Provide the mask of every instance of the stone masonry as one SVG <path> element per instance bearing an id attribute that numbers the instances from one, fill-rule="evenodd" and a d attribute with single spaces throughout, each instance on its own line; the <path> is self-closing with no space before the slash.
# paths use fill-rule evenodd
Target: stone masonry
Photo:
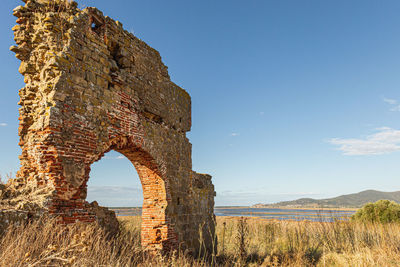
<path id="1" fill-rule="evenodd" d="M 105 152 L 114 150 L 123 154 L 133 163 L 139 175 L 143 189 L 142 245 L 150 249 L 168 250 L 180 247 L 194 251 L 212 249 L 215 223 L 213 210 L 215 193 L 210 176 L 192 171 L 191 146 L 186 136 L 191 127 L 191 98 L 187 92 L 172 82 L 158 52 L 124 29 L 121 23 L 103 15 L 98 9 L 90 7 L 80 11 L 75 2 L 59 0 L 24 0 L 25 4 L 14 9 L 12 14 L 17 17 L 17 25 L 13 27 L 16 45 L 10 48 L 21 61 L 19 72 L 23 75 L 26 86 L 20 90 L 20 123 L 19 132 L 22 151 L 20 158 L 21 166 L 16 179 L 11 180 L 7 185 L 14 194 L 14 200 L 9 201 L 13 206 L 23 210 L 44 210 L 59 217 L 63 223 L 73 223 L 77 221 L 91 222 L 99 218 L 95 208 L 86 201 L 87 187 L 91 164 L 101 159 Z"/>

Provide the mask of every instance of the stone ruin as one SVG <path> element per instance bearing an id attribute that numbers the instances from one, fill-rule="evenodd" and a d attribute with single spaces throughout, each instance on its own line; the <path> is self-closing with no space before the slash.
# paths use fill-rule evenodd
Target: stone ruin
<path id="1" fill-rule="evenodd" d="M 215 192 L 210 176 L 192 171 L 191 145 L 186 136 L 191 127 L 191 98 L 187 92 L 172 82 L 158 52 L 123 28 L 121 23 L 103 15 L 98 9 L 90 7 L 80 10 L 75 2 L 59 0 L 24 0 L 25 4 L 14 9 L 12 14 L 17 17 L 17 25 L 13 27 L 16 45 L 10 48 L 22 62 L 18 70 L 24 77 L 25 87 L 20 89 L 19 132 L 22 153 L 20 157 L 21 167 L 16 177 L 0 188 L 0 222 L 19 221 L 37 217 L 44 213 L 56 216 L 62 223 L 91 222 L 97 220 L 108 228 L 118 229 L 118 223 L 113 212 L 86 201 L 87 185 L 92 164 L 101 159 L 106 152 L 113 150 L 120 152 L 130 160 L 138 172 L 143 190 L 143 200 L 141 242 L 148 249 L 165 250 L 180 248 L 198 251 L 203 245 L 209 251 L 214 243 L 215 219 L 213 210 Z"/>

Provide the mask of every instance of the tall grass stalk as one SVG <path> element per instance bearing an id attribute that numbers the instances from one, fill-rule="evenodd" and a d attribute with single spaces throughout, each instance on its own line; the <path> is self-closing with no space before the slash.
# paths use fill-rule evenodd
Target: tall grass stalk
<path id="1" fill-rule="evenodd" d="M 200 257 L 194 258 L 183 251 L 177 251 L 166 255 L 158 254 L 149 254 L 140 246 L 140 216 L 120 217 L 121 227 L 121 234 L 111 239 L 95 224 L 79 224 L 65 226 L 58 224 L 53 220 L 45 218 L 27 225 L 12 225 L 0 239 L 0 266 L 147 266 L 400 266 L 400 224 L 361 223 L 351 221 L 321 222 L 309 222 L 275 221 L 253 218 L 242 219 L 227 217 L 217 217 L 216 235 L 221 242 L 212 241 L 218 249 L 217 255 L 206 255 L 202 253 Z"/>
<path id="2" fill-rule="evenodd" d="M 360 223 L 350 221 L 316 222 L 277 221 L 254 218 L 248 218 L 246 222 L 247 227 L 246 260 L 241 262 L 241 265 L 252 266 L 373 266 L 400 266 L 400 224 Z M 217 230 L 218 240 L 225 240 L 219 244 L 217 259 L 233 260 L 242 247 L 237 241 L 237 236 L 225 233 L 235 233 L 242 231 L 241 219 L 230 217 L 218 217 L 217 222 Z"/>

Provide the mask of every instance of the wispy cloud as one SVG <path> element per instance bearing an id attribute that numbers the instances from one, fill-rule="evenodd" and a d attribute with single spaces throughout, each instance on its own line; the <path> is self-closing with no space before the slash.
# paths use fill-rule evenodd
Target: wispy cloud
<path id="1" fill-rule="evenodd" d="M 104 156 L 103 159 L 119 160 L 127 158 L 125 156 L 121 155 L 113 157 L 111 156 Z"/>
<path id="2" fill-rule="evenodd" d="M 266 113 L 263 111 L 262 111 L 258 113 L 260 114 L 258 115 L 262 116 Z"/>
<path id="3" fill-rule="evenodd" d="M 338 150 L 342 151 L 344 155 L 380 155 L 400 151 L 400 130 L 396 130 L 388 127 L 381 127 L 383 128 L 378 128 L 376 134 L 369 135 L 364 138 L 353 138 L 349 139 L 335 138 L 328 140 L 331 144 L 339 146 Z"/>
<path id="4" fill-rule="evenodd" d="M 400 111 L 400 105 L 397 105 L 393 107 L 392 106 L 391 111 Z"/>
<path id="5" fill-rule="evenodd" d="M 321 195 L 321 193 L 317 192 L 285 192 L 281 193 L 276 193 L 276 195 L 281 196 L 312 196 Z"/>
<path id="6" fill-rule="evenodd" d="M 142 192 L 140 188 L 132 187 L 112 186 L 89 186 L 88 188 L 88 192 L 93 193 L 107 194 L 110 193 L 119 193 L 134 194 Z"/>
<path id="7" fill-rule="evenodd" d="M 234 132 L 230 134 L 232 135 L 230 136 L 235 136 L 233 137 L 238 136 L 241 134 L 239 133 Z"/>
<path id="8" fill-rule="evenodd" d="M 9 124 L 6 123 L 0 123 L 0 127 L 5 127 Z"/>
<path id="9" fill-rule="evenodd" d="M 384 96 L 383 101 L 391 105 L 393 105 L 397 104 L 397 100 L 393 99 L 385 98 Z"/>
<path id="10" fill-rule="evenodd" d="M 314 198 L 324 196 L 320 193 L 312 192 L 273 192 L 270 190 L 262 188 L 256 189 L 252 189 L 248 189 L 238 190 L 233 190 L 217 191 L 216 202 L 216 206 L 223 205 L 252 205 L 258 203 L 273 203 L 281 201 L 292 200 L 304 197 L 310 197 Z"/>
<path id="11" fill-rule="evenodd" d="M 281 197 L 284 196 L 294 197 L 299 196 L 307 196 L 320 195 L 320 193 L 312 192 L 276 192 L 272 193 L 263 189 L 255 190 L 254 188 L 253 190 L 249 189 L 250 190 L 237 190 L 235 191 L 231 190 L 227 190 L 216 193 L 218 197 L 231 197 L 239 199 L 256 198 L 268 196 L 270 197 L 272 196 L 276 197 L 277 196 Z"/>
<path id="12" fill-rule="evenodd" d="M 107 206 L 141 206 L 143 199 L 142 189 L 140 188 L 131 187 L 111 186 L 88 186 L 88 191 L 87 200 L 90 202 L 95 200 L 99 202 L 100 205 Z"/>
<path id="13" fill-rule="evenodd" d="M 391 111 L 400 111 L 400 105 L 398 101 L 394 99 L 389 98 L 385 98 L 384 96 L 383 101 L 385 102 L 391 106 Z"/>

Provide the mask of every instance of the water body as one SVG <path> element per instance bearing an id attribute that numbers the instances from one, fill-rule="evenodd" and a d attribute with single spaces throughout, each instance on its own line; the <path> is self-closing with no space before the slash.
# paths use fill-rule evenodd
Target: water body
<path id="1" fill-rule="evenodd" d="M 215 216 L 256 217 L 265 219 L 288 220 L 302 221 L 304 220 L 311 221 L 315 221 L 332 222 L 338 220 L 348 220 L 355 211 L 349 210 L 337 210 L 331 209 L 327 210 L 301 209 L 291 209 L 269 208 L 261 208 L 239 207 L 215 207 Z M 141 208 L 137 207 L 133 208 L 110 208 L 114 210 L 117 216 L 141 216 Z"/>
<path id="2" fill-rule="evenodd" d="M 304 220 L 311 221 L 315 221 L 332 222 L 338 220 L 348 220 L 355 211 L 349 210 L 337 210 L 331 209 L 327 210 L 301 209 L 291 209 L 269 208 L 257 208 L 243 207 L 233 208 L 215 207 L 215 214 L 216 216 L 257 217 L 265 219 L 287 220 L 304 221 Z"/>

